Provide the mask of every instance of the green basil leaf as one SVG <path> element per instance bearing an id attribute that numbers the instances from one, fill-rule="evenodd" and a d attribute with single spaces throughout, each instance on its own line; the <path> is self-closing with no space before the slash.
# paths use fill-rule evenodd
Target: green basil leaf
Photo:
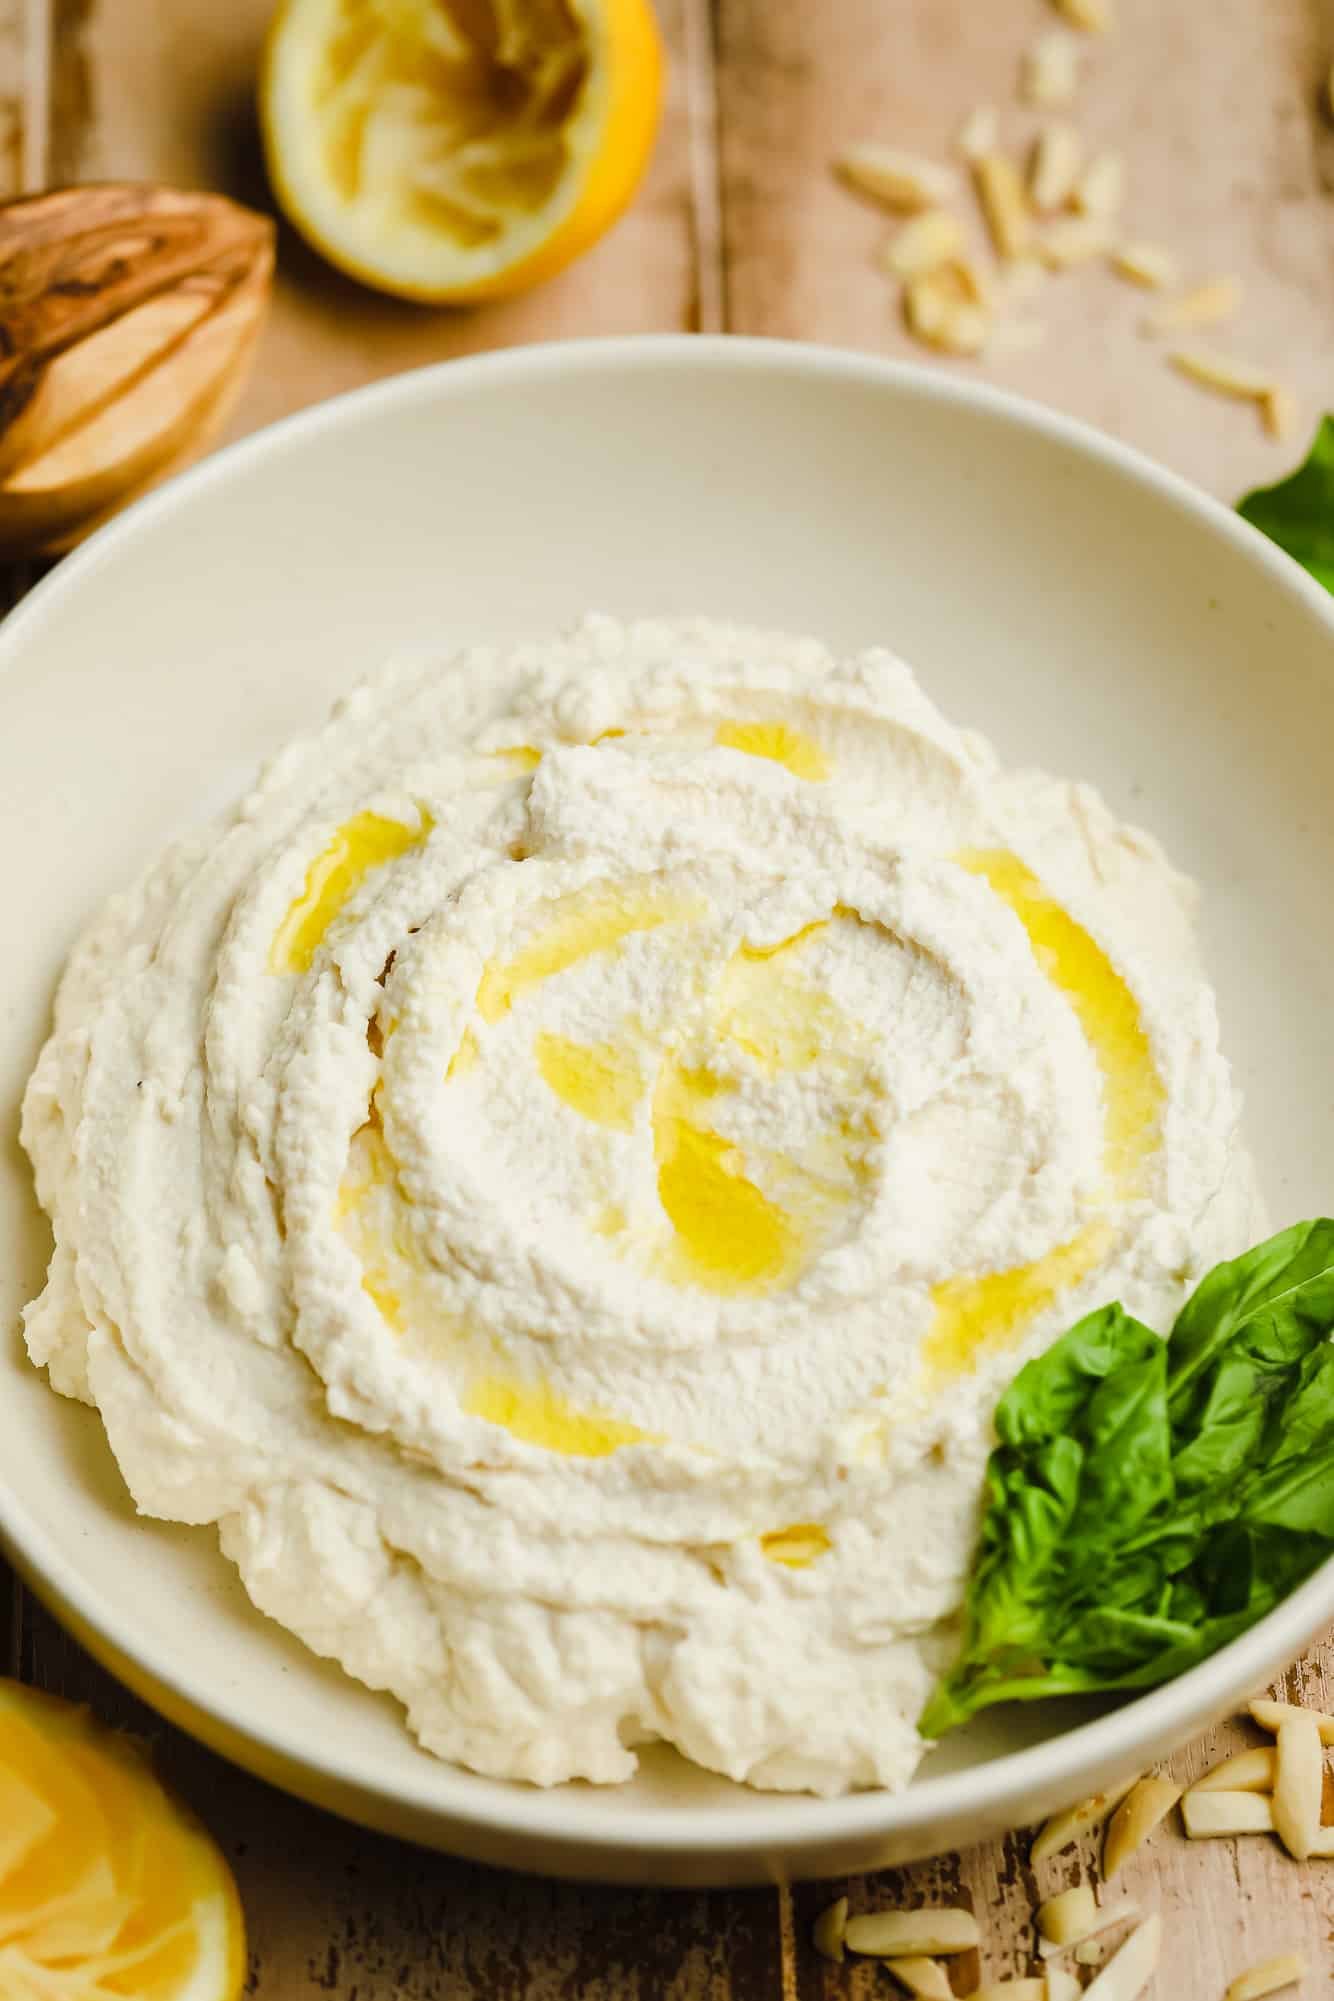
<path id="1" fill-rule="evenodd" d="M 1048 1350 L 1024 1366 L 1001 1399 L 995 1414 L 996 1433 L 1003 1443 L 1018 1448 L 1065 1435 L 1074 1417 L 1087 1403 L 1092 1389 L 1127 1364 L 1140 1360 L 1162 1347 L 1159 1337 L 1126 1314 L 1118 1303 L 1088 1315 Z"/>
<path id="2" fill-rule="evenodd" d="M 1207 1413 L 1207 1397 L 1201 1394 L 1201 1383 L 1222 1352 L 1248 1324 L 1252 1324 L 1252 1351 L 1258 1360 L 1281 1368 L 1326 1335 L 1334 1321 L 1334 1220 L 1324 1218 L 1291 1226 L 1240 1257 L 1214 1267 L 1179 1313 L 1170 1337 L 1170 1372 L 1168 1390 L 1173 1424 L 1189 1434 L 1198 1429 Z"/>
<path id="3" fill-rule="evenodd" d="M 992 1703 L 1099 1689 L 1147 1687 L 1181 1671 L 1246 1631 L 1334 1550 L 1334 1220 L 1297 1225 L 1206 1275 L 1164 1340 L 1113 1304 L 1089 1315 L 1019 1373 L 998 1404 L 985 1507 L 966 1603 L 960 1654 L 918 1721 L 923 1736 L 935 1737 Z"/>
<path id="4" fill-rule="evenodd" d="M 1275 485 L 1248 493 L 1238 505 L 1238 513 L 1287 552 L 1327 589 L 1334 592 L 1334 417 L 1324 416 L 1306 460 L 1294 474 Z"/>
<path id="5" fill-rule="evenodd" d="M 918 1724 L 924 1735 L 939 1735 L 986 1703 L 1038 1694 L 1088 1686 L 1079 1667 L 1063 1668 L 1055 1689 L 1043 1657 L 1049 1650 L 1049 1604 L 1061 1585 L 1062 1552 L 1086 1538 L 1074 1521 L 1097 1487 L 1104 1485 L 1122 1509 L 1135 1503 L 1111 1464 L 1118 1437 L 1123 1445 L 1154 1374 L 1166 1437 L 1164 1348 L 1161 1340 L 1116 1304 L 1090 1315 L 1018 1374 L 998 1406 L 995 1425 L 1003 1444 L 990 1456 L 987 1502 L 965 1615 L 964 1644 L 953 1674 L 938 1688 Z M 1097 1476 L 1088 1482 L 1088 1455 L 1077 1417 L 1088 1415 L 1096 1399 L 1096 1436 L 1111 1447 Z"/>
<path id="6" fill-rule="evenodd" d="M 1168 1414 L 1166 1345 L 1161 1339 L 1126 1317 L 1137 1348 L 1146 1335 L 1150 1347 L 1121 1363 L 1091 1395 L 1082 1423 L 1086 1434 L 1084 1479 L 1072 1527 L 1076 1535 L 1093 1545 L 1127 1534 L 1152 1514 L 1172 1492 L 1171 1437 Z"/>
<path id="7" fill-rule="evenodd" d="M 1263 1375 L 1252 1356 L 1234 1353 L 1223 1358 L 1207 1395 L 1194 1413 L 1194 1435 L 1177 1456 L 1173 1470 L 1179 1489 L 1203 1488 L 1237 1473 L 1252 1461 L 1268 1426 L 1270 1414 L 1267 1399 L 1263 1393 Z"/>
<path id="8" fill-rule="evenodd" d="M 1315 1535 L 1334 1542 L 1334 1439 L 1319 1452 L 1299 1459 L 1290 1459 L 1268 1472 L 1249 1488 L 1243 1501 L 1245 1521 Z"/>
<path id="9" fill-rule="evenodd" d="M 1272 1466 L 1287 1458 L 1305 1459 L 1324 1448 L 1334 1435 L 1334 1345 L 1327 1340 L 1306 1356 L 1299 1371 L 1295 1390 L 1278 1415 L 1277 1425 L 1270 1419 L 1275 1434 L 1258 1456 L 1261 1464 Z"/>

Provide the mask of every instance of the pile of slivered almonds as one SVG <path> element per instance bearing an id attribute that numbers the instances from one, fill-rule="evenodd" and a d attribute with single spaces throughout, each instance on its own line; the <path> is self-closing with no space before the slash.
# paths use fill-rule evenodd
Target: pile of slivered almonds
<path id="1" fill-rule="evenodd" d="M 874 142 L 853 146 L 838 159 L 837 171 L 851 188 L 904 218 L 884 252 L 884 265 L 901 283 L 904 320 L 913 337 L 939 352 L 966 357 L 1032 348 L 1046 336 L 1042 319 L 1022 313 L 1050 276 L 1105 262 L 1127 282 L 1165 295 L 1140 323 L 1146 336 L 1165 340 L 1169 365 L 1206 390 L 1254 405 L 1270 435 L 1282 438 L 1298 416 L 1293 395 L 1266 369 L 1184 337 L 1234 319 L 1242 303 L 1241 285 L 1233 276 L 1206 277 L 1181 287 L 1176 257 L 1168 247 L 1138 238 L 1122 226 L 1127 162 L 1117 150 L 1088 151 L 1078 126 L 1059 112 L 1077 96 L 1084 51 L 1081 39 L 1111 30 L 1113 0 L 1050 0 L 1069 27 L 1047 31 L 1026 51 L 1019 79 L 1020 100 L 1046 114 L 1025 164 L 999 147 L 996 108 L 980 104 L 966 118 L 957 141 L 996 260 L 985 269 L 970 249 L 968 231 L 956 205 L 962 178 L 960 169 Z M 1324 111 L 1334 121 L 1333 68 L 1323 86 Z"/>
<path id="2" fill-rule="evenodd" d="M 1106 1825 L 1101 1873 L 1106 1883 L 1179 1803 L 1185 1834 L 1191 1838 L 1275 1833 L 1295 1859 L 1334 1858 L 1334 1826 L 1321 1823 L 1325 1745 L 1334 1745 L 1334 1716 L 1270 1700 L 1252 1701 L 1249 1714 L 1274 1742 L 1228 1757 L 1185 1790 L 1166 1777 L 1147 1775 L 1084 1801 L 1046 1822 L 1033 1842 L 1030 1859 L 1035 1868 L 1086 1833 Z M 1047 1899 L 1035 1912 L 1036 1954 L 1045 1964 L 1041 1974 L 981 1984 L 966 2001 L 1138 2001 L 1148 1990 L 1158 1963 L 1162 1919 L 1128 1900 L 1098 1903 L 1091 1885 L 1082 1882 Z M 903 1990 L 926 2001 L 955 2001 L 943 1958 L 981 1947 L 981 1932 L 972 1911 L 960 1908 L 884 1911 L 848 1917 L 848 1898 L 841 1897 L 814 1923 L 813 1943 L 822 1956 L 842 1962 L 846 1950 L 882 1959 Z M 1302 1954 L 1290 1951 L 1237 1973 L 1221 2001 L 1256 2001 L 1303 1979 L 1308 1969 Z M 1062 1960 L 1067 1954 L 1079 1967 L 1102 1967 L 1081 1995 L 1078 1977 Z M 1108 1957 L 1107 1935 L 1119 1930 L 1126 1934 Z"/>

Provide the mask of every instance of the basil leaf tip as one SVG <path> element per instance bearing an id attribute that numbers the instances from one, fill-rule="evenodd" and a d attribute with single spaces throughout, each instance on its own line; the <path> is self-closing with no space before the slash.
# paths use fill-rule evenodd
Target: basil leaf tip
<path id="1" fill-rule="evenodd" d="M 919 1717 L 919 1733 L 934 1740 L 990 1704 L 1096 1691 L 1149 1688 L 1194 1665 L 1260 1620 L 1334 1550 L 1334 1219 L 1300 1223 L 1209 1272 L 1185 1303 L 1165 1340 L 1113 1303 L 1087 1316 L 1018 1373 L 997 1406 L 980 1534 L 965 1602 L 962 1649 Z"/>
<path id="2" fill-rule="evenodd" d="M 1291 476 L 1272 486 L 1251 491 L 1238 504 L 1238 512 L 1297 561 L 1327 589 L 1334 593 L 1334 415 L 1325 415 L 1305 461 Z"/>

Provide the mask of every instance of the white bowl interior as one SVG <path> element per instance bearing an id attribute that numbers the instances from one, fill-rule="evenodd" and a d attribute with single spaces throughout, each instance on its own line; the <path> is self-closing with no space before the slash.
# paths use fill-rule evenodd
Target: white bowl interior
<path id="1" fill-rule="evenodd" d="M 667 340 L 539 349 L 427 371 L 309 413 L 223 454 L 126 515 L 56 573 L 0 631 L 0 921 L 9 944 L 0 1025 L 0 1527 L 28 1573 L 105 1659 L 167 1712 L 255 1768 L 354 1817 L 484 1858 L 578 1873 L 712 1881 L 901 1859 L 996 1831 L 1168 1746 L 1228 1703 L 1334 1613 L 1334 1565 L 1246 1640 L 1172 1687 L 1112 1712 L 1040 1708 L 992 1717 L 930 1760 L 906 1796 L 775 1802 L 654 1756 L 630 1788 L 532 1793 L 444 1768 L 414 1749 L 392 1706 L 316 1660 L 250 1608 L 209 1534 L 136 1521 L 93 1416 L 52 1395 L 22 1357 L 17 1311 L 39 1286 L 49 1242 L 15 1138 L 16 1110 L 63 957 L 86 917 L 178 828 L 216 812 L 281 741 L 319 720 L 333 697 L 391 650 L 542 632 L 589 610 L 710 614 L 818 634 L 840 649 L 878 640 L 903 652 L 950 716 L 985 729 L 1007 757 L 1094 780 L 1118 810 L 1152 829 L 1204 886 L 1203 937 L 1275 1222 L 1319 1212 L 1334 1190 L 1334 966 L 1326 924 L 1334 866 L 1334 616 L 1324 595 L 1234 519 L 1115 446 L 993 394 L 859 359 L 758 343 Z"/>

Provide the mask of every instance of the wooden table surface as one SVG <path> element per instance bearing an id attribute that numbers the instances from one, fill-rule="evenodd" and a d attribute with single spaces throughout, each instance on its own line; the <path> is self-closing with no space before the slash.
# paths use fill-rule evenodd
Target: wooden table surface
<path id="1" fill-rule="evenodd" d="M 653 330 L 721 330 L 835 342 L 893 356 L 913 352 L 875 258 L 886 224 L 833 183 L 828 160 L 843 143 L 871 135 L 940 156 L 975 101 L 1001 105 L 1005 140 L 1018 144 L 1034 127 L 1013 93 L 1020 52 L 1054 17 L 1040 0 L 660 0 L 672 65 L 666 116 L 651 173 L 630 215 L 578 266 L 531 297 L 474 313 L 431 312 L 374 297 L 331 272 L 284 230 L 274 312 L 234 430 L 245 431 L 323 396 L 426 361 L 529 340 Z M 1049 328 L 1044 347 L 990 363 L 940 363 L 1001 381 L 1139 445 L 1225 499 L 1287 470 L 1334 391 L 1334 133 L 1317 106 L 1334 52 L 1334 0 L 1120 0 L 1118 34 L 1090 41 L 1076 116 L 1090 135 L 1127 152 L 1134 231 L 1173 246 L 1188 274 L 1238 276 L 1246 291 L 1240 320 L 1212 343 L 1270 364 L 1302 401 L 1300 433 L 1284 445 L 1265 439 L 1251 409 L 1214 400 L 1172 374 L 1136 330 L 1144 298 L 1101 270 L 1052 283 L 1036 309 Z M 713 1894 L 592 1890 L 501 1876 L 372 1837 L 272 1792 L 163 1725 L 110 1682 L 0 1569 L 0 1666 L 133 1723 L 158 1745 L 162 1768 L 213 1827 L 236 1866 L 252 1932 L 248 1992 L 266 2001 L 519 2001 L 739 2001 L 868 1995 L 893 1989 L 874 1962 L 833 1969 L 810 1951 L 809 1920 L 842 1885 Z M 251 79 L 269 0 L 4 0 L 0 7 L 0 182 L 10 191 L 71 179 L 139 177 L 213 187 L 268 206 L 254 132 Z M 1178 2001 L 1214 2001 L 1240 1966 L 1297 1945 L 1311 1962 L 1304 1996 L 1328 1995 L 1334 1970 L 1334 1863 L 1293 1864 L 1267 1839 L 1191 1844 L 1167 1830 L 1125 1870 L 1125 1890 L 1164 1911 L 1167 1945 L 1155 1992 Z M 1031 1970 L 1033 1879 L 1020 1838 L 847 1885 L 854 1907 L 963 1898 L 983 1917 L 988 1978 Z M 1334 1701 L 1334 1634 L 1284 1681 L 1291 1697 Z M 1235 1724 L 1181 1751 L 1172 1768 L 1183 1776 L 1255 1734 Z M 1092 1872 L 1091 1846 L 1045 1866 L 1042 1892 Z M 959 1993 L 977 1982 L 976 1964 L 955 1967 Z"/>

